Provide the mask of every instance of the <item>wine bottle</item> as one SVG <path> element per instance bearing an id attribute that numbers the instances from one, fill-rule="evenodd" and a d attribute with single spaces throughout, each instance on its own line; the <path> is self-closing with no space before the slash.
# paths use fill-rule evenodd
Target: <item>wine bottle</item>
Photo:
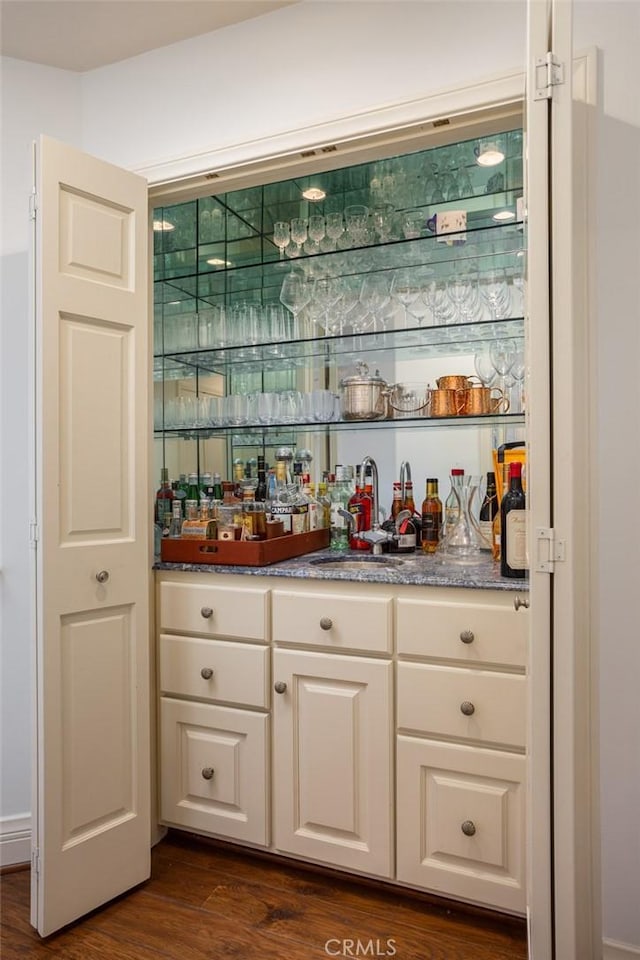
<path id="1" fill-rule="evenodd" d="M 493 522 L 498 510 L 497 494 L 495 476 L 494 472 L 487 472 L 486 492 L 479 513 L 479 528 L 483 538 L 486 542 L 481 545 L 481 549 L 488 551 L 492 549 L 493 535 Z"/>
<path id="2" fill-rule="evenodd" d="M 438 546 L 441 534 L 442 520 L 442 503 L 438 495 L 438 478 L 426 478 L 426 493 L 421 510 L 421 544 L 423 553 L 434 553 Z"/>
<path id="3" fill-rule="evenodd" d="M 501 549 L 501 575 L 505 577 L 522 579 L 526 576 L 528 565 L 526 528 L 527 524 L 526 501 L 525 494 L 522 487 L 522 463 L 517 460 L 509 464 L 509 486 L 503 497 L 500 509 Z"/>

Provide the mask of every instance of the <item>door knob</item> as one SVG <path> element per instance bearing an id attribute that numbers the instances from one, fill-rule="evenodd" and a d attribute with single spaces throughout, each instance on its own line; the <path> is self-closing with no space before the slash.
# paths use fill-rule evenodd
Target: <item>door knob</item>
<path id="1" fill-rule="evenodd" d="M 95 575 L 97 582 L 101 584 L 106 583 L 109 579 L 109 572 L 105 570 L 101 570 Z"/>
<path id="2" fill-rule="evenodd" d="M 276 693 L 280 694 L 284 694 L 287 688 L 287 683 L 282 681 L 278 681 L 274 683 L 274 689 Z"/>
<path id="3" fill-rule="evenodd" d="M 474 641 L 474 633 L 469 630 L 465 630 L 460 633 L 460 639 L 462 643 L 469 644 Z"/>
<path id="4" fill-rule="evenodd" d="M 525 598 L 521 598 L 519 594 L 516 594 L 514 601 L 514 607 L 517 612 L 521 607 L 528 609 L 530 605 L 529 599 Z"/>
<path id="5" fill-rule="evenodd" d="M 206 619 L 212 618 L 213 614 L 213 609 L 205 606 L 201 608 L 201 616 Z"/>
<path id="6" fill-rule="evenodd" d="M 465 716 L 469 716 L 473 715 L 475 711 L 475 707 L 473 703 L 469 701 L 463 701 L 460 706 L 460 710 Z"/>
<path id="7" fill-rule="evenodd" d="M 214 768 L 210 767 L 206 767 L 202 769 L 202 777 L 206 780 L 211 780 L 214 775 Z"/>
<path id="8" fill-rule="evenodd" d="M 206 680 L 212 679 L 213 674 L 213 670 L 207 667 L 203 667 L 200 672 L 201 677 Z"/>
<path id="9" fill-rule="evenodd" d="M 469 820 L 465 820 L 461 825 L 461 829 L 464 835 L 469 837 L 473 836 L 476 832 L 476 828 L 474 822 Z"/>

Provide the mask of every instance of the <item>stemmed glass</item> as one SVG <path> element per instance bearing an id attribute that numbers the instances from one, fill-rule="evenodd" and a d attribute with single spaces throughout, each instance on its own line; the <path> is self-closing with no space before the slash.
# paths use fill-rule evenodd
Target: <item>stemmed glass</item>
<path id="1" fill-rule="evenodd" d="M 417 319 L 410 309 L 419 299 L 422 293 L 420 286 L 416 283 L 415 272 L 410 268 L 396 269 L 393 274 L 390 287 L 390 292 L 392 297 L 402 304 L 404 311 L 404 320 L 405 326 L 411 326 Z"/>
<path id="2" fill-rule="evenodd" d="M 490 386 L 496 378 L 496 371 L 494 367 L 488 346 L 485 344 L 480 351 L 475 354 L 474 359 L 474 367 L 477 375 L 484 387 Z"/>
<path id="3" fill-rule="evenodd" d="M 510 310 L 510 294 L 505 270 L 500 268 L 483 275 L 480 282 L 480 292 L 483 299 L 488 305 L 492 320 L 503 319 L 509 316 Z"/>
<path id="4" fill-rule="evenodd" d="M 290 243 L 290 227 L 288 222 L 275 222 L 273 226 L 273 241 L 280 251 L 280 259 L 284 259 L 284 253 L 285 249 Z"/>
<path id="5" fill-rule="evenodd" d="M 455 310 L 448 295 L 447 283 L 443 280 L 434 278 L 427 281 L 422 289 L 422 299 L 432 315 L 433 324 L 437 325 L 451 323 L 455 318 Z"/>
<path id="6" fill-rule="evenodd" d="M 524 412 L 525 407 L 524 398 L 524 392 L 523 388 L 524 384 L 525 367 L 524 346 L 520 345 L 516 352 L 510 373 L 515 382 L 515 402 L 511 404 L 511 412 L 520 413 Z"/>
<path id="7" fill-rule="evenodd" d="M 305 252 L 311 254 L 320 252 L 320 243 L 325 236 L 325 219 L 323 215 L 313 215 L 309 217 L 308 226 L 308 235 L 309 239 L 305 245 Z"/>
<path id="8" fill-rule="evenodd" d="M 343 291 L 339 279 L 329 278 L 325 277 L 316 279 L 313 284 L 313 289 L 310 307 L 313 306 L 312 316 L 316 322 L 320 322 L 324 317 L 324 326 L 327 331 L 332 327 L 335 321 L 330 316 L 332 309 L 343 296 Z"/>
<path id="9" fill-rule="evenodd" d="M 343 235 L 345 228 L 342 211 L 329 213 L 325 216 L 325 224 L 326 236 L 329 241 L 327 245 L 329 250 L 336 249 L 338 239 Z"/>
<path id="10" fill-rule="evenodd" d="M 518 343 L 513 339 L 497 339 L 490 342 L 490 358 L 494 369 L 500 380 L 500 387 L 504 395 L 506 387 L 506 378 L 510 371 L 515 361 L 518 348 Z"/>
<path id="11" fill-rule="evenodd" d="M 461 272 L 455 274 L 449 281 L 447 288 L 448 294 L 456 309 L 458 318 L 461 323 L 468 322 L 476 318 L 478 305 L 478 289 L 477 276 L 470 272 Z"/>
<path id="12" fill-rule="evenodd" d="M 309 284 L 304 277 L 299 273 L 293 271 L 284 276 L 279 298 L 281 302 L 293 315 L 293 328 L 294 338 L 300 337 L 300 333 L 298 317 L 300 313 L 309 302 L 311 298 L 311 292 L 309 288 Z"/>
<path id="13" fill-rule="evenodd" d="M 374 323 L 379 322 L 383 330 L 385 326 L 385 319 L 383 315 L 384 308 L 389 304 L 391 298 L 390 287 L 390 280 L 388 274 L 384 272 L 367 274 L 362 283 L 360 294 L 360 301 L 366 307 L 373 318 Z"/>
<path id="14" fill-rule="evenodd" d="M 297 257 L 301 254 L 303 245 L 307 239 L 308 233 L 308 224 L 306 218 L 294 218 L 291 222 L 290 235 L 291 233 L 291 240 L 297 245 L 294 247 L 289 247 L 286 252 L 288 257 Z"/>

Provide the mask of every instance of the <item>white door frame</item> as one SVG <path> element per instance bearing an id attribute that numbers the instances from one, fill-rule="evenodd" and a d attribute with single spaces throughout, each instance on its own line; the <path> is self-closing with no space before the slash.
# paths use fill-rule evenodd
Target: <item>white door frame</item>
<path id="1" fill-rule="evenodd" d="M 584 583 L 583 570 L 567 564 L 561 577 L 554 577 L 554 648 L 564 651 L 554 675 L 555 720 L 558 724 L 579 704 L 581 718 L 591 717 L 591 723 L 571 724 L 571 736 L 556 728 L 552 740 L 548 670 L 544 681 L 540 671 L 533 676 L 531 721 L 530 768 L 550 772 L 553 743 L 554 791 L 551 799 L 547 783 L 534 783 L 527 826 L 530 888 L 529 900 L 533 907 L 535 960 L 549 960 L 554 955 L 551 943 L 554 929 L 558 960 L 589 960 L 600 955 L 595 889 L 599 889 L 596 828 L 592 798 L 598 779 L 594 743 L 593 679 L 598 668 L 594 650 L 590 652 L 589 662 L 577 666 L 571 655 L 589 630 L 591 610 L 581 609 L 580 637 L 575 638 L 575 621 L 557 616 L 557 610 L 573 609 Z M 309 127 L 294 129 L 270 138 L 256 139 L 136 170 L 148 179 L 150 202 L 153 206 L 184 201 L 212 192 L 211 174 L 216 172 L 215 192 L 279 178 L 305 162 L 300 153 L 336 144 L 339 150 L 330 153 L 324 169 L 365 160 L 367 150 L 374 151 L 386 142 L 410 143 L 412 131 L 418 136 L 436 120 L 448 117 L 447 140 L 458 125 L 471 136 L 470 118 L 480 122 L 490 114 L 498 117 L 500 109 L 525 104 L 525 72 L 500 74 L 475 83 Z M 588 382 L 588 357 L 575 354 L 562 379 L 562 390 L 569 395 Z M 571 310 L 563 321 L 563 337 L 554 341 L 554 365 L 565 362 L 570 343 L 576 338 Z M 595 60 L 592 52 L 574 61 L 574 71 L 586 80 L 581 96 L 593 97 Z M 567 416 L 554 425 L 554 444 L 574 447 L 574 424 Z M 552 841 L 551 802 L 556 815 L 561 813 L 562 828 Z M 571 776 L 580 757 L 580 782 Z M 536 655 L 538 662 L 550 661 L 550 652 Z M 537 615 L 534 607 L 531 612 L 532 635 Z M 565 494 L 570 499 L 574 491 L 565 487 Z"/>

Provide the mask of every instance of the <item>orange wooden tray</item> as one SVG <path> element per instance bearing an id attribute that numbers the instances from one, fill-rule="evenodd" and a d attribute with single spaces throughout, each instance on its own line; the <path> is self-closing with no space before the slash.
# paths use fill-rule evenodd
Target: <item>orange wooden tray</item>
<path id="1" fill-rule="evenodd" d="M 331 532 L 327 529 L 320 529 L 308 533 L 284 536 L 265 541 L 245 541 L 201 540 L 173 539 L 165 538 L 161 540 L 161 561 L 166 562 L 201 564 L 256 566 L 264 566 L 315 551 L 328 546 Z"/>

